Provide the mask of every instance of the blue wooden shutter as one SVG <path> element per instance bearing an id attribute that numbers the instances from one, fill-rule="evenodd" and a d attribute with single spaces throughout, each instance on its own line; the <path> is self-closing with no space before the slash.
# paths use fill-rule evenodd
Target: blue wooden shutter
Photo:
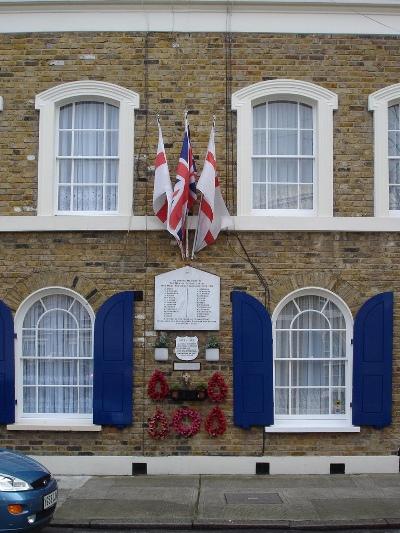
<path id="1" fill-rule="evenodd" d="M 96 316 L 94 332 L 94 364 L 93 419 L 95 424 L 123 427 L 132 424 L 133 358 L 133 332 L 134 292 L 122 292 L 111 297 L 102 305 Z"/>
<path id="2" fill-rule="evenodd" d="M 353 379 L 353 424 L 380 427 L 389 426 L 391 422 L 392 400 L 392 347 L 393 325 L 393 293 L 388 292 L 377 295 L 367 301 L 360 309 L 355 319 L 354 334 Z"/>
<path id="3" fill-rule="evenodd" d="M 231 294 L 233 309 L 233 367 L 234 389 L 234 422 L 236 426 L 248 428 L 253 425 L 269 425 L 274 424 L 273 386 L 272 322 L 266 309 L 258 300 L 244 292 L 234 291 Z"/>
<path id="4" fill-rule="evenodd" d="M 14 345 L 14 327 L 12 314 L 10 309 L 0 300 L 0 424 L 10 424 L 15 422 L 15 398 Z"/>

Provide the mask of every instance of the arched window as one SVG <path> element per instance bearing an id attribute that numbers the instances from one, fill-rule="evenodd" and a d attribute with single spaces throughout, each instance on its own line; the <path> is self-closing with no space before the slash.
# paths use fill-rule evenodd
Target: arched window
<path id="1" fill-rule="evenodd" d="M 340 421 L 350 424 L 351 419 L 350 415 L 352 356 L 351 351 L 352 319 L 350 311 L 341 299 L 326 290 L 309 288 L 297 291 L 289 295 L 278 305 L 273 317 L 274 333 L 274 372 L 275 418 L 276 422 L 303 419 L 313 421 L 324 419 L 328 421 Z"/>
<path id="2" fill-rule="evenodd" d="M 92 420 L 93 376 L 93 331 L 94 315 L 89 305 L 75 292 L 60 288 L 52 288 L 39 291 L 30 296 L 20 307 L 16 316 L 17 337 L 16 364 L 17 419 L 50 419 L 67 418 Z"/>
<path id="3" fill-rule="evenodd" d="M 232 95 L 232 108 L 237 110 L 237 197 L 238 215 L 258 215 L 287 216 L 299 215 L 320 216 L 333 216 L 333 112 L 337 107 L 337 96 L 325 88 L 306 82 L 295 80 L 276 79 L 262 82 L 241 89 Z"/>
<path id="4" fill-rule="evenodd" d="M 400 216 L 400 84 L 395 84 L 379 90 L 369 96 L 369 110 L 374 111 L 374 208 L 375 216 Z"/>
<path id="5" fill-rule="evenodd" d="M 130 215 L 133 198 L 134 111 L 139 105 L 139 97 L 137 93 L 113 84 L 91 80 L 83 80 L 56 86 L 37 95 L 35 105 L 40 111 L 39 134 L 38 191 L 38 215 Z"/>

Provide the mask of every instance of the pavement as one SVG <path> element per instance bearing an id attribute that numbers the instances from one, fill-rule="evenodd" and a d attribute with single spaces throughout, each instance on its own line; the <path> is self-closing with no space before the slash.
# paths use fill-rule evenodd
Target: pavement
<path id="1" fill-rule="evenodd" d="M 225 476 L 59 476 L 59 502 L 52 524 L 52 528 L 113 529 L 131 529 L 185 530 L 267 528 L 284 530 L 293 529 L 393 529 L 400 528 L 400 474 L 335 475 Z"/>

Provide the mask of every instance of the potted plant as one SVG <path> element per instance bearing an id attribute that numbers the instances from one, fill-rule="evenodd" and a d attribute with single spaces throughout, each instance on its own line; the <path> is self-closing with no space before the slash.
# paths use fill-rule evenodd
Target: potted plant
<path id="1" fill-rule="evenodd" d="M 219 344 L 217 339 L 213 336 L 210 336 L 208 340 L 206 347 L 206 361 L 218 361 L 219 359 Z"/>
<path id="2" fill-rule="evenodd" d="M 155 360 L 158 361 L 167 361 L 168 359 L 168 341 L 166 336 L 164 335 L 160 335 L 155 345 Z"/>

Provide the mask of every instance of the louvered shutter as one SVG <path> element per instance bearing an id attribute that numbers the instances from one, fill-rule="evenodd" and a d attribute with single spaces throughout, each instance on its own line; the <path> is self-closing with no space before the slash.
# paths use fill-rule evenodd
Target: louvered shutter
<path id="1" fill-rule="evenodd" d="M 354 336 L 353 379 L 353 425 L 361 425 L 374 426 L 380 428 L 391 424 L 392 399 L 392 347 L 393 325 L 393 292 L 385 292 L 377 295 L 367 301 L 360 309 L 355 319 Z"/>
<path id="2" fill-rule="evenodd" d="M 272 326 L 271 319 L 266 309 L 258 300 L 244 292 L 238 291 L 232 291 L 231 296 L 233 308 L 233 367 L 234 389 L 234 425 L 246 428 L 255 425 L 272 425 L 274 421 L 273 390 L 273 364 L 272 341 Z"/>
<path id="3" fill-rule="evenodd" d="M 10 424 L 15 422 L 15 380 L 14 343 L 14 325 L 11 310 L 0 300 L 0 424 Z"/>
<path id="4" fill-rule="evenodd" d="M 133 416 L 132 410 L 133 406 L 132 396 L 133 388 L 133 334 L 134 292 L 121 292 L 108 299 L 98 311 L 95 322 L 94 339 L 94 372 L 93 395 L 93 418 L 95 424 L 116 426 L 121 427 L 132 424 Z"/>

